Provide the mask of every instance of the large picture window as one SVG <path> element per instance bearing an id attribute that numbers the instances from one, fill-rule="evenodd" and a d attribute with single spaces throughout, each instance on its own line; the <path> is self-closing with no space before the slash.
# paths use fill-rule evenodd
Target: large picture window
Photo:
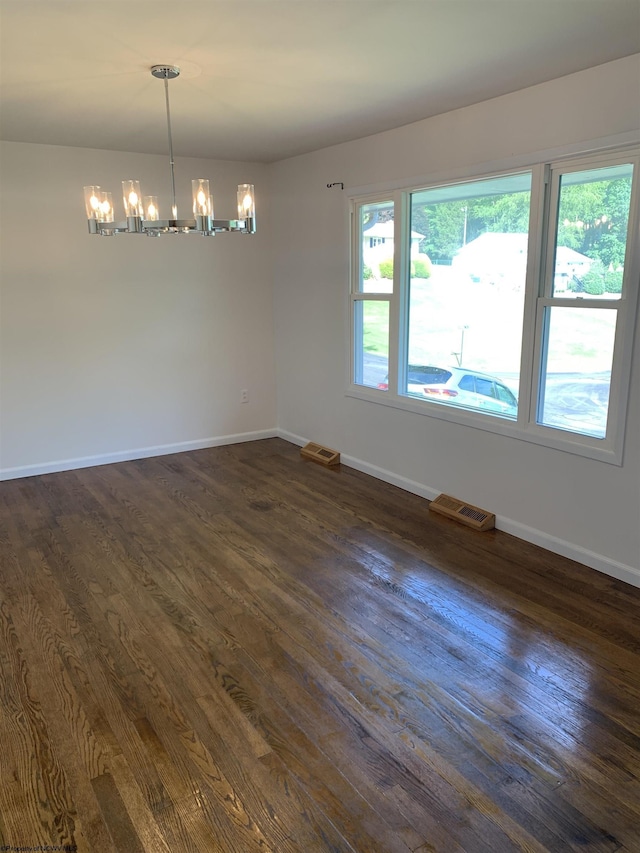
<path id="1" fill-rule="evenodd" d="M 350 394 L 620 463 L 639 267 L 637 199 L 638 151 L 631 152 L 539 165 L 513 173 L 400 190 L 381 196 L 353 200 L 352 348 Z"/>
<path id="2" fill-rule="evenodd" d="M 442 404 L 495 413 L 514 419 L 517 415 L 528 243 L 531 176 L 531 172 L 411 193 L 411 267 L 408 288 L 408 330 L 402 368 L 421 364 L 431 373 L 436 369 L 441 373 L 416 387 L 402 372 L 401 390 Z"/>

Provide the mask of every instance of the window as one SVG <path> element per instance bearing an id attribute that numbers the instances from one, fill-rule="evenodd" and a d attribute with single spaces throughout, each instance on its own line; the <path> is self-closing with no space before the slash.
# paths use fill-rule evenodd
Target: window
<path id="1" fill-rule="evenodd" d="M 523 171 L 442 185 L 408 188 L 381 196 L 353 200 L 352 352 L 350 393 L 372 400 L 620 463 L 640 259 L 637 235 L 638 151 L 533 166 Z"/>
<path id="2" fill-rule="evenodd" d="M 411 265 L 408 287 L 408 324 L 403 364 L 419 360 L 436 365 L 462 367 L 475 370 L 470 389 L 460 382 L 460 390 L 473 392 L 440 399 L 448 405 L 487 410 L 486 397 L 496 397 L 492 390 L 497 376 L 517 394 L 519 385 L 532 172 L 410 193 Z M 515 419 L 517 412 L 513 410 L 504 415 Z M 407 390 L 401 378 L 402 393 Z"/>
<path id="3" fill-rule="evenodd" d="M 386 233 L 394 231 L 394 202 L 390 199 L 360 204 L 357 235 L 359 263 L 358 268 L 358 278 L 355 286 L 352 325 L 354 345 L 354 380 L 357 384 L 382 390 L 382 385 L 388 380 L 389 364 L 390 300 L 393 289 L 393 236 L 390 241 L 391 248 L 384 243 L 374 243 L 371 234 L 382 230 Z"/>
<path id="4" fill-rule="evenodd" d="M 538 302 L 538 322 L 541 338 L 541 370 L 536 419 L 538 423 L 602 439 L 606 437 L 611 382 L 618 317 L 621 306 L 633 171 L 631 162 L 595 169 L 554 172 L 550 195 L 554 205 L 548 223 L 551 234 L 543 293 Z"/>

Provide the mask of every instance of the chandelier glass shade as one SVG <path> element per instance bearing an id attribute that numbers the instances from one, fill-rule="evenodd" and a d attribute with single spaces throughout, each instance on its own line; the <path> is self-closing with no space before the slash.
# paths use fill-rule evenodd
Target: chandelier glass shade
<path id="1" fill-rule="evenodd" d="M 150 236 L 160 236 L 166 234 L 197 233 L 206 236 L 212 236 L 219 232 L 256 233 L 255 199 L 254 186 L 250 184 L 239 184 L 237 192 L 238 219 L 223 220 L 214 218 L 214 207 L 208 178 L 192 179 L 193 218 L 179 220 L 177 212 L 174 171 L 174 163 L 168 91 L 168 80 L 179 76 L 179 67 L 166 65 L 156 65 L 151 67 L 151 73 L 155 78 L 164 79 L 170 164 L 172 199 L 171 218 L 161 218 L 157 195 L 143 196 L 139 181 L 130 179 L 122 181 L 122 193 L 125 219 L 116 222 L 112 194 L 95 185 L 84 186 L 84 194 L 89 233 L 104 236 L 112 236 L 119 233 L 146 234 Z"/>

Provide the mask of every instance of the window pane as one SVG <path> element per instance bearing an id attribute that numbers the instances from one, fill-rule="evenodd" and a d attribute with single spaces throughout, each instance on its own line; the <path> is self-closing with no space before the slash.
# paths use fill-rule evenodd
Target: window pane
<path id="1" fill-rule="evenodd" d="M 541 401 L 538 422 L 545 425 L 600 438 L 605 438 L 617 311 L 608 309 L 547 307 L 546 365 L 543 369 Z"/>
<path id="2" fill-rule="evenodd" d="M 411 202 L 411 271 L 410 275 L 408 344 L 405 356 L 408 365 L 421 364 L 432 369 L 447 369 L 451 375 L 445 385 L 429 382 L 417 385 L 408 381 L 403 391 L 407 394 L 515 419 L 517 411 L 528 239 L 531 174 L 525 173 L 412 193 Z"/>
<path id="3" fill-rule="evenodd" d="M 619 299 L 621 294 L 630 202 L 633 166 L 629 164 L 566 174 L 561 176 L 554 271 L 553 296 L 563 297 Z"/>
<path id="4" fill-rule="evenodd" d="M 394 221 L 394 209 L 392 200 L 362 205 L 359 209 L 359 238 L 361 250 L 361 260 L 358 287 L 359 292 L 378 293 L 392 292 L 393 288 Z"/>
<path id="5" fill-rule="evenodd" d="M 355 324 L 354 335 L 355 346 L 354 357 L 355 368 L 354 375 L 354 383 L 384 390 L 388 388 L 389 321 L 389 305 L 388 301 L 358 300 L 354 306 L 354 320 Z"/>

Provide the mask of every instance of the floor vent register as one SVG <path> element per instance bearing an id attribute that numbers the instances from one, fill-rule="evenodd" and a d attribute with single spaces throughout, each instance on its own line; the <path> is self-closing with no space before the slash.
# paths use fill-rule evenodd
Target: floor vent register
<path id="1" fill-rule="evenodd" d="M 440 514 L 466 525 L 476 530 L 485 531 L 495 527 L 495 514 L 489 512 L 485 510 L 459 500 L 449 495 L 442 494 L 429 503 L 429 509 Z"/>
<path id="2" fill-rule="evenodd" d="M 310 442 L 302 448 L 300 452 L 303 457 L 329 467 L 340 464 L 340 454 L 339 452 L 312 442 Z"/>

